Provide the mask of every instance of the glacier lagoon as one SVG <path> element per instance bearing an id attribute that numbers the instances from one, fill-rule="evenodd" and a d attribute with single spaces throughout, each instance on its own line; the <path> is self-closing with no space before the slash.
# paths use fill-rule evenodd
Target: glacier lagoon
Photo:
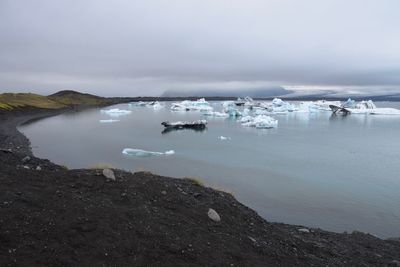
<path id="1" fill-rule="evenodd" d="M 276 114 L 271 116 L 279 121 L 279 127 L 271 129 L 260 129 L 244 127 L 234 118 L 203 116 L 199 111 L 174 112 L 169 109 L 171 103 L 165 103 L 165 108 L 130 107 L 127 103 L 106 108 L 132 111 L 115 118 L 97 109 L 59 115 L 24 125 L 19 128 L 30 140 L 35 155 L 72 168 L 85 168 L 101 163 L 106 163 L 122 169 L 137 171 L 151 171 L 157 174 L 176 177 L 195 177 L 212 187 L 233 193 L 238 200 L 255 210 L 267 220 L 315 227 L 338 232 L 359 230 L 383 237 L 400 236 L 400 116 L 378 116 L 361 114 L 341 115 L 334 116 L 328 111 L 309 113 Z M 205 131 L 186 130 L 163 132 L 162 121 L 192 121 L 206 118 L 209 125 Z M 174 154 L 144 157 L 134 157 L 121 153 L 127 148 L 164 153 L 173 150 Z M 400 103 L 391 102 L 381 103 L 377 106 L 400 108 Z M 217 111 L 222 103 L 212 102 Z"/>

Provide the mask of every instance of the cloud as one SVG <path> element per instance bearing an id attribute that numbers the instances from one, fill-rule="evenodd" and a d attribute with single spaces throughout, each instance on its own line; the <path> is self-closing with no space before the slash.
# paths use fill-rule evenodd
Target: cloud
<path id="1" fill-rule="evenodd" d="M 308 0 L 300 1 L 278 0 L 190 0 L 150 0 L 146 1 L 64 0 L 56 1 L 46 0 L 28 1 L 2 0 L 0 6 L 0 91 L 34 91 L 48 93 L 61 89 L 77 89 L 105 95 L 157 95 L 168 89 L 222 87 L 231 84 L 233 90 L 240 85 L 245 88 L 257 84 L 271 84 L 343 86 L 400 86 L 400 36 L 399 32 L 400 18 L 397 13 L 400 3 L 395 0 L 349 0 Z"/>

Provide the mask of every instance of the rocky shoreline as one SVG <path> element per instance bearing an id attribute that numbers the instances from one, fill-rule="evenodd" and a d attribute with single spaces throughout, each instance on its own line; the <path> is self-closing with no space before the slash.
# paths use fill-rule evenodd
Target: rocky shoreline
<path id="1" fill-rule="evenodd" d="M 7 266 L 400 266 L 400 242 L 396 240 L 383 240 L 367 234 L 357 232 L 340 234 L 299 226 L 268 222 L 252 210 L 238 202 L 232 195 L 199 185 L 196 181 L 164 177 L 145 172 L 132 173 L 114 169 L 115 181 L 105 178 L 102 170 L 90 169 L 68 170 L 47 160 L 37 158 L 32 155 L 29 140 L 16 129 L 18 125 L 45 117 L 73 111 L 69 109 L 56 110 L 23 109 L 17 111 L 0 113 L 0 184 L 2 191 L 0 198 L 0 266 Z"/>

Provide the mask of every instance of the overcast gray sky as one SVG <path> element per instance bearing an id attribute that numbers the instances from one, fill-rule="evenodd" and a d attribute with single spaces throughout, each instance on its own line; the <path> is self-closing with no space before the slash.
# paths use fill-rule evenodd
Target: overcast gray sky
<path id="1" fill-rule="evenodd" d="M 333 88 L 367 87 L 380 88 L 400 88 L 400 1 L 395 0 L 212 0 L 51 0 L 0 0 L 0 92 L 13 91 L 28 91 L 46 94 L 63 89 L 74 89 L 102 95 L 157 95 L 168 89 L 190 90 L 194 88 L 213 89 L 258 88 L 269 85 L 299 86 L 303 88 Z"/>

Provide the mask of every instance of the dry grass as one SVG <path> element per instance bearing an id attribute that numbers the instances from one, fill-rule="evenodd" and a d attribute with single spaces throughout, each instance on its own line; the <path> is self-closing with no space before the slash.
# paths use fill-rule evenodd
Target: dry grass
<path id="1" fill-rule="evenodd" d="M 18 94 L 9 93 L 0 94 L 0 109 L 11 110 L 15 108 L 30 107 L 49 109 L 57 109 L 65 107 L 65 105 L 52 100 L 44 96 L 39 95 L 30 93 L 16 93 Z"/>
<path id="2" fill-rule="evenodd" d="M 115 169 L 115 168 L 112 164 L 106 163 L 97 163 L 89 167 L 89 169 L 95 169 L 93 170 L 104 169 Z"/>
<path id="3" fill-rule="evenodd" d="M 189 181 L 193 183 L 194 185 L 201 186 L 202 186 L 203 188 L 204 184 L 199 178 L 191 177 L 185 177 L 184 179 Z"/>

